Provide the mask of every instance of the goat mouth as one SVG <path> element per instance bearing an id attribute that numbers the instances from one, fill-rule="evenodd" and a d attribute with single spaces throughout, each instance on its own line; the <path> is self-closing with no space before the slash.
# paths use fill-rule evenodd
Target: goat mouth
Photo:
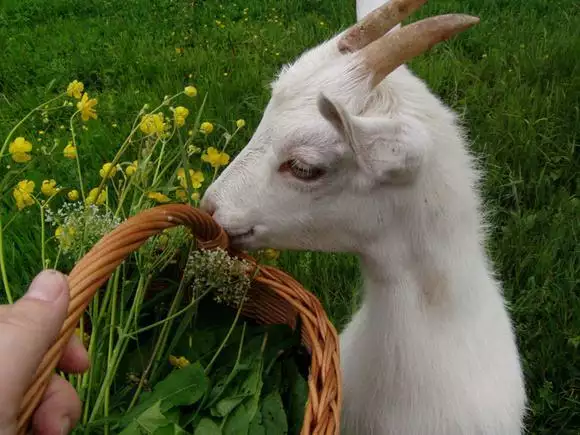
<path id="1" fill-rule="evenodd" d="M 249 230 L 244 232 L 234 232 L 228 233 L 230 240 L 231 244 L 236 247 L 243 246 L 245 242 L 249 241 L 254 235 L 255 232 L 253 228 Z"/>

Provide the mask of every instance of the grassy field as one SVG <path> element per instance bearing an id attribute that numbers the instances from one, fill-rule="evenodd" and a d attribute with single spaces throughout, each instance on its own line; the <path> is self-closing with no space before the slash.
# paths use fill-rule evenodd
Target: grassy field
<path id="1" fill-rule="evenodd" d="M 482 24 L 453 41 L 412 62 L 413 69 L 451 106 L 463 116 L 473 143 L 473 149 L 485 166 L 485 196 L 493 225 L 489 247 L 514 319 L 531 399 L 528 426 L 529 434 L 580 434 L 580 258 L 579 254 L 580 204 L 578 179 L 580 119 L 580 7 L 576 0 L 488 0 L 433 0 L 417 16 L 458 11 L 481 16 Z M 1 0 L 0 11 L 0 138 L 27 112 L 75 79 L 84 82 L 87 91 L 98 98 L 98 120 L 92 122 L 80 139 L 92 152 L 82 154 L 82 164 L 93 184 L 98 181 L 98 168 L 111 158 L 139 109 L 192 83 L 208 98 L 206 120 L 231 124 L 240 117 L 248 123 L 231 146 L 240 149 L 250 137 L 270 96 L 267 84 L 281 65 L 355 21 L 354 0 L 251 0 L 245 3 L 172 0 L 85 1 L 75 0 Z M 357 261 L 350 256 L 284 252 L 281 265 L 319 295 L 339 329 L 357 307 L 360 282 Z M 20 292 L 39 270 L 39 234 L 28 230 L 30 220 L 38 217 L 26 211 L 15 217 L 5 251 L 10 283 Z M 27 134 L 40 146 L 58 138 L 61 120 L 51 119 L 47 125 L 38 117 Z M 64 179 L 72 166 L 50 167 L 40 162 L 33 167 L 39 177 Z M 2 210 L 15 208 L 10 194 L 0 200 Z"/>

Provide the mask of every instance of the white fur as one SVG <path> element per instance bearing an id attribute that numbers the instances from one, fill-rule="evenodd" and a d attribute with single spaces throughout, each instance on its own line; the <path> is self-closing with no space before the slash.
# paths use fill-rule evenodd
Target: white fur
<path id="1" fill-rule="evenodd" d="M 500 283 L 494 279 L 484 248 L 485 233 L 478 189 L 478 176 L 456 117 L 403 65 L 372 90 L 358 54 L 339 55 L 335 38 L 305 53 L 293 65 L 284 69 L 272 87 L 272 97 L 252 140 L 207 191 L 202 204 L 232 236 L 241 247 L 353 252 L 360 255 L 365 284 L 363 305 L 341 335 L 341 358 L 344 384 L 343 433 L 359 435 L 515 435 L 521 433 L 526 400 L 522 372 L 512 328 L 502 297 Z M 328 174 L 316 182 L 305 183 L 277 170 L 283 162 L 295 157 L 328 170 Z M 356 11 L 369 11 L 369 4 L 358 3 Z"/>

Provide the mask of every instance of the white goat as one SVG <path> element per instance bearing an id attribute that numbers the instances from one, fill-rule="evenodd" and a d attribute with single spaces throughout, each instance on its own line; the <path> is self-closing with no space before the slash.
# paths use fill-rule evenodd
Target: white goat
<path id="1" fill-rule="evenodd" d="M 342 430 L 344 434 L 417 435 L 514 435 L 522 432 L 526 401 L 522 372 L 512 327 L 502 299 L 500 284 L 493 277 L 484 247 L 485 232 L 477 188 L 478 176 L 456 117 L 402 63 L 476 23 L 478 19 L 463 15 L 439 16 L 398 28 L 397 24 L 427 0 L 394 0 L 369 13 L 374 2 L 357 2 L 358 24 L 304 54 L 292 65 L 284 68 L 272 87 L 272 98 L 251 141 L 209 189 L 202 204 L 240 247 L 352 252 L 359 254 L 365 284 L 363 305 L 340 336 L 344 397 Z"/>

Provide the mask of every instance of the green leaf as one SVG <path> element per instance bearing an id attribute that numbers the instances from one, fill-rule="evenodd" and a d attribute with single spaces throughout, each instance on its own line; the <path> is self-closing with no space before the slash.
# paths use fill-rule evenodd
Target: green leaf
<path id="1" fill-rule="evenodd" d="M 212 416 L 219 417 L 224 417 L 228 415 L 234 408 L 244 401 L 245 396 L 236 396 L 238 397 L 225 398 L 219 401 L 211 410 Z"/>
<path id="2" fill-rule="evenodd" d="M 217 424 L 212 420 L 208 418 L 203 418 L 197 426 L 195 430 L 194 435 L 220 435 L 222 434 L 221 430 Z"/>
<path id="3" fill-rule="evenodd" d="M 287 421 L 281 397 L 278 392 L 274 392 L 263 398 L 261 409 L 263 424 L 267 435 L 287 434 L 288 430 Z"/>
<path id="4" fill-rule="evenodd" d="M 266 435 L 266 433 L 265 429 L 263 425 L 263 421 L 261 412 L 258 410 L 250 423 L 248 434 L 249 435 Z"/>
<path id="5" fill-rule="evenodd" d="M 180 409 L 176 407 L 177 408 L 173 408 L 166 410 L 163 411 L 164 414 L 170 422 L 177 424 L 181 423 L 180 422 L 180 418 L 181 414 L 180 413 Z"/>
<path id="6" fill-rule="evenodd" d="M 177 406 L 190 405 L 194 404 L 204 395 L 208 388 L 209 382 L 200 363 L 196 362 L 185 367 L 174 371 L 156 385 L 151 393 L 147 393 L 142 396 L 140 404 L 135 407 L 123 420 L 125 421 L 133 419 L 135 415 L 139 415 L 145 409 L 151 406 L 151 404 L 158 401 L 162 402 L 161 408 L 163 412 Z"/>
<path id="7" fill-rule="evenodd" d="M 289 424 L 289 433 L 293 435 L 299 435 L 303 425 L 304 415 L 308 397 L 308 385 L 306 379 L 300 374 L 296 364 L 293 360 L 289 360 L 284 363 L 285 368 L 284 373 L 288 386 L 289 391 L 286 399 L 288 404 L 287 412 Z"/>
<path id="8" fill-rule="evenodd" d="M 253 362 L 250 368 L 250 373 L 248 377 L 243 382 L 240 387 L 239 393 L 247 396 L 251 396 L 259 393 L 263 384 L 262 380 L 262 376 L 263 362 L 261 358 L 256 358 Z"/>
<path id="9" fill-rule="evenodd" d="M 154 432 L 154 435 L 188 435 L 188 432 L 187 432 L 175 423 L 171 423 L 167 425 L 159 428 Z"/>
<path id="10" fill-rule="evenodd" d="M 251 364 L 248 371 L 240 371 L 233 382 L 230 385 L 223 393 L 224 398 L 219 401 L 211 409 L 211 415 L 216 416 L 225 417 L 235 408 L 247 398 L 255 396 L 259 397 L 263 384 L 261 376 L 263 367 L 262 360 L 259 354 Z M 249 401 L 247 404 L 250 415 L 250 419 L 252 419 L 257 409 L 257 405 L 251 405 Z"/>
<path id="11" fill-rule="evenodd" d="M 224 393 L 230 386 L 235 380 L 240 372 L 247 370 L 247 367 L 236 365 L 232 369 L 228 374 L 219 378 L 218 376 L 214 376 L 214 379 L 218 379 L 208 396 L 209 400 L 208 406 L 212 407 L 211 406 L 220 400 Z M 220 369 L 220 374 L 223 373 Z"/>
<path id="12" fill-rule="evenodd" d="M 126 428 L 118 435 L 152 434 L 156 433 L 156 430 L 171 423 L 163 414 L 161 410 L 161 401 L 157 401 L 154 405 L 150 407 L 143 412 Z"/>
<path id="13" fill-rule="evenodd" d="M 265 433 L 264 431 L 259 429 L 261 417 L 256 415 L 259 413 L 260 397 L 262 382 L 260 378 L 259 383 L 260 387 L 255 390 L 253 395 L 248 397 L 231 412 L 226 419 L 224 427 L 224 434 L 230 435 L 251 434 L 251 430 L 258 431 L 257 433 Z M 253 421 L 257 419 L 259 421 Z"/>
<path id="14" fill-rule="evenodd" d="M 247 435 L 249 430 L 250 422 L 253 419 L 250 415 L 250 411 L 244 402 L 235 408 L 235 409 L 227 418 L 224 425 L 223 430 L 224 435 Z"/>

